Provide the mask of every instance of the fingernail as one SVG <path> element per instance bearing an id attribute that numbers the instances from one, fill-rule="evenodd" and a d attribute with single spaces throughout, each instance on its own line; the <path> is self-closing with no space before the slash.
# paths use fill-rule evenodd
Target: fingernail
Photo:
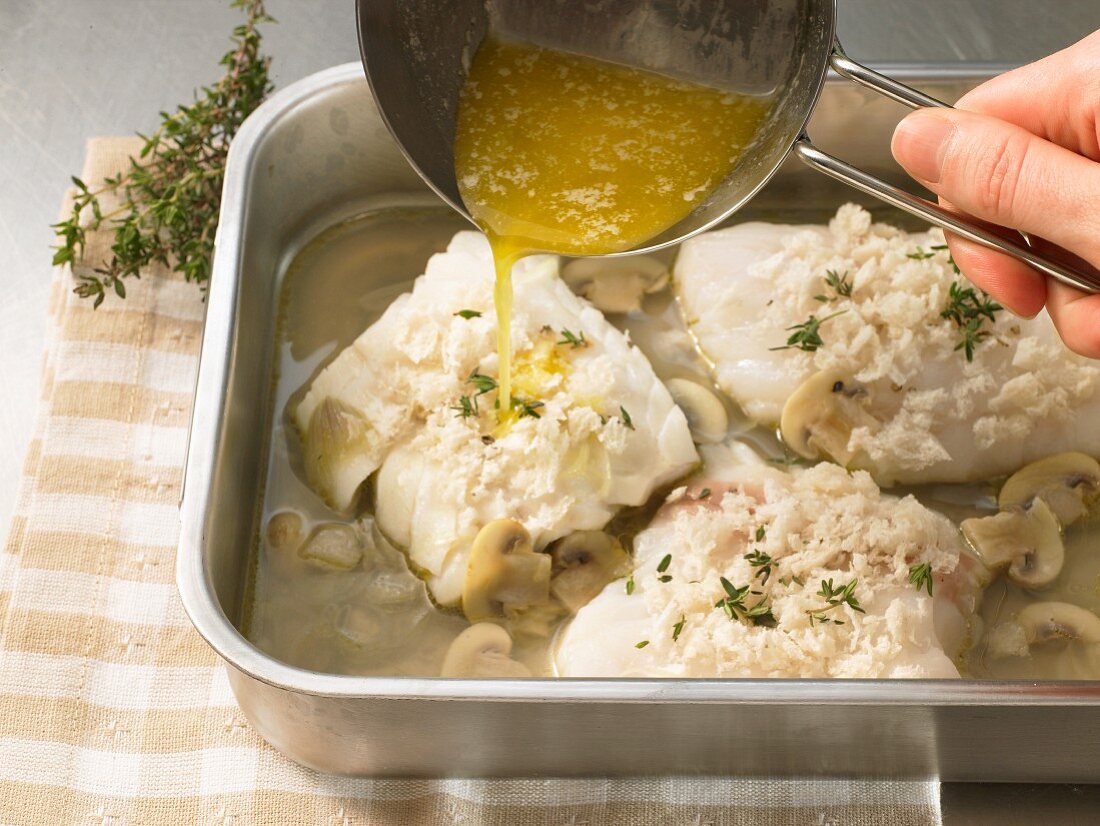
<path id="1" fill-rule="evenodd" d="M 914 177 L 932 183 L 938 183 L 941 179 L 944 160 L 949 143 L 955 131 L 955 125 L 948 119 L 933 111 L 921 110 L 906 117 L 896 128 L 892 143 L 892 150 L 896 160 Z"/>

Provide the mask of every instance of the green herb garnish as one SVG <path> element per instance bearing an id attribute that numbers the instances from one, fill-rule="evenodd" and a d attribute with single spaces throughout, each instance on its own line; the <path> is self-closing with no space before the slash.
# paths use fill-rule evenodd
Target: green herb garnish
<path id="1" fill-rule="evenodd" d="M 642 649 L 649 645 L 650 640 L 644 640 L 635 644 L 635 648 Z"/>
<path id="2" fill-rule="evenodd" d="M 636 430 L 629 412 L 621 405 L 619 409 L 621 415 L 621 419 L 625 427 L 631 430 Z"/>
<path id="3" fill-rule="evenodd" d="M 585 338 L 583 331 L 578 334 L 574 334 L 570 330 L 562 328 L 561 333 L 562 338 L 555 343 L 559 345 L 569 345 L 576 349 L 579 348 L 587 347 L 589 342 Z"/>
<path id="4" fill-rule="evenodd" d="M 478 414 L 477 398 L 464 395 L 459 397 L 459 404 L 453 405 L 448 408 L 456 411 L 456 418 L 469 418 Z"/>
<path id="5" fill-rule="evenodd" d="M 658 565 L 656 569 L 658 573 L 664 573 L 669 567 L 671 563 L 672 558 L 672 554 L 666 554 L 661 560 Z"/>
<path id="6" fill-rule="evenodd" d="M 808 352 L 813 352 L 820 348 L 824 343 L 820 335 L 820 326 L 827 321 L 843 314 L 847 310 L 843 310 L 820 319 L 811 313 L 806 322 L 786 328 L 787 331 L 795 331 L 788 337 L 786 345 L 768 348 L 773 351 L 795 348 Z"/>
<path id="7" fill-rule="evenodd" d="M 754 578 L 761 578 L 761 584 L 765 585 L 770 577 L 773 569 L 773 557 L 758 550 L 744 555 L 744 559 L 757 570 L 754 574 Z"/>
<path id="8" fill-rule="evenodd" d="M 959 330 L 960 339 L 953 350 L 964 350 L 968 363 L 973 360 L 974 350 L 979 343 L 992 335 L 992 331 L 982 328 L 985 322 L 995 323 L 996 319 L 995 313 L 1002 310 L 1002 306 L 995 302 L 983 291 L 977 291 L 972 287 L 964 287 L 957 281 L 950 286 L 948 302 L 940 314 L 942 318 L 952 321 Z"/>
<path id="9" fill-rule="evenodd" d="M 261 55 L 259 25 L 273 20 L 265 12 L 263 0 L 236 0 L 230 5 L 244 11 L 245 21 L 232 31 L 233 48 L 220 59 L 226 73 L 216 84 L 199 89 L 192 104 L 179 106 L 174 113 L 161 113 L 161 123 L 150 136 L 138 135 L 146 141 L 128 168 L 93 190 L 76 176 L 71 179 L 77 189 L 70 217 L 52 226 L 59 242 L 52 257 L 55 265 L 76 264 L 86 252 L 86 233 L 110 227 L 114 236 L 109 260 L 91 263 L 90 272 L 76 272 L 74 293 L 83 298 L 92 298 L 96 308 L 104 301 L 108 289 L 123 299 L 127 295 L 123 279 L 139 276 L 142 269 L 154 263 L 167 264 L 189 281 L 204 286 L 209 281 L 228 149 L 244 120 L 274 88 L 268 76 L 270 58 Z M 108 209 L 100 199 L 116 197 L 120 205 Z"/>
<path id="10" fill-rule="evenodd" d="M 826 616 L 827 612 L 844 605 L 860 613 L 865 613 L 854 593 L 858 580 L 854 579 L 842 586 L 834 586 L 832 578 L 828 580 L 822 580 L 820 589 L 817 594 L 825 599 L 826 604 L 823 608 L 806 610 L 810 618 L 810 625 L 831 623 L 842 626 L 843 621 Z"/>
<path id="11" fill-rule="evenodd" d="M 711 489 L 708 487 L 704 487 L 700 492 L 698 496 L 698 500 L 704 500 L 710 497 L 712 493 Z"/>
<path id="12" fill-rule="evenodd" d="M 489 376 L 478 373 L 475 369 L 467 379 L 467 383 L 474 385 L 478 396 L 484 395 L 497 389 L 498 384 L 496 380 Z"/>
<path id="13" fill-rule="evenodd" d="M 832 270 L 827 270 L 824 280 L 826 286 L 832 289 L 834 293 L 831 297 L 823 294 L 815 296 L 815 300 L 823 303 L 834 301 L 841 297 L 850 297 L 852 294 L 853 286 L 852 282 L 848 280 L 849 272 L 839 273 Z"/>
<path id="14" fill-rule="evenodd" d="M 921 247 L 918 247 L 915 252 L 907 254 L 907 258 L 914 260 L 926 260 L 934 257 L 934 253 L 926 251 Z"/>
<path id="15" fill-rule="evenodd" d="M 931 564 L 927 562 L 916 564 L 909 567 L 908 581 L 913 584 L 918 592 L 925 588 L 930 597 L 933 593 L 933 577 Z"/>
<path id="16" fill-rule="evenodd" d="M 633 595 L 635 588 L 635 581 L 632 573 L 626 581 L 625 586 L 625 591 L 627 595 Z"/>
<path id="17" fill-rule="evenodd" d="M 686 619 L 684 615 L 682 615 L 679 621 L 673 625 L 672 638 L 673 642 L 677 641 L 684 627 Z"/>
<path id="18" fill-rule="evenodd" d="M 467 320 L 480 317 L 482 317 L 482 312 L 468 309 L 464 309 L 452 314 Z"/>
<path id="19" fill-rule="evenodd" d="M 538 411 L 545 406 L 542 401 L 532 400 L 528 400 L 513 396 L 512 399 L 512 408 L 519 411 L 519 418 L 529 417 L 540 418 L 541 416 Z"/>
<path id="20" fill-rule="evenodd" d="M 759 594 L 759 592 L 752 592 L 749 585 L 738 587 L 734 586 L 727 578 L 721 576 L 720 581 L 726 596 L 715 603 L 715 608 L 722 608 L 732 620 L 748 621 L 754 625 L 774 625 L 776 621 L 766 596 L 751 606 L 746 605 L 746 598 L 751 593 Z"/>

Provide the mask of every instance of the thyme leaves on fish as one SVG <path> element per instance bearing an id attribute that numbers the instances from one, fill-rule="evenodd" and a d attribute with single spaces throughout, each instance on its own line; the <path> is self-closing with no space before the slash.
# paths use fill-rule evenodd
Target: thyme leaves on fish
<path id="1" fill-rule="evenodd" d="M 468 309 L 464 309 L 452 314 L 455 316 L 460 317 L 463 319 L 468 320 L 481 317 L 482 313 L 479 311 Z"/>
<path id="2" fill-rule="evenodd" d="M 715 603 L 715 607 L 724 610 L 728 617 L 733 620 L 748 622 L 753 625 L 761 625 L 774 626 L 776 621 L 767 597 L 763 597 L 751 606 L 746 601 L 749 595 L 760 593 L 751 590 L 751 585 L 735 586 L 725 577 L 721 577 L 720 582 L 726 595 Z"/>
<path id="3" fill-rule="evenodd" d="M 540 409 L 545 406 L 544 402 L 536 400 L 529 400 L 513 395 L 511 401 L 511 408 L 518 411 L 519 418 L 529 417 L 536 418 L 541 418 Z"/>
<path id="4" fill-rule="evenodd" d="M 927 562 L 916 564 L 909 566 L 908 581 L 913 584 L 918 592 L 925 588 L 930 597 L 933 593 L 933 577 L 931 564 Z"/>
<path id="5" fill-rule="evenodd" d="M 642 649 L 649 645 L 650 641 L 648 640 L 643 640 L 635 644 L 635 648 Z"/>
<path id="6" fill-rule="evenodd" d="M 632 573 L 627 579 L 625 585 L 625 591 L 628 596 L 633 594 L 635 590 L 635 581 Z"/>
<path id="7" fill-rule="evenodd" d="M 773 571 L 774 565 L 774 561 L 771 556 L 759 550 L 743 555 L 743 557 L 750 565 L 756 569 L 754 573 L 754 579 L 761 578 L 761 585 L 766 585 Z M 760 537 L 760 529 L 757 530 L 758 537 Z"/>
<path id="8" fill-rule="evenodd" d="M 708 487 L 704 487 L 699 493 L 697 499 L 701 501 L 707 499 L 712 495 L 712 490 Z"/>
<path id="9" fill-rule="evenodd" d="M 682 613 L 680 620 L 673 625 L 672 636 L 672 641 L 677 642 L 683 630 L 687 618 Z"/>
<path id="10" fill-rule="evenodd" d="M 924 250 L 922 247 L 918 246 L 915 252 L 907 254 L 907 258 L 920 261 L 930 259 L 934 257 L 934 252 Z M 933 247 L 933 251 L 937 248 Z"/>
<path id="11" fill-rule="evenodd" d="M 468 418 L 477 416 L 479 412 L 477 400 L 476 396 L 461 395 L 457 405 L 451 405 L 449 409 L 456 411 L 456 418 Z"/>
<path id="12" fill-rule="evenodd" d="M 657 578 L 660 583 L 668 583 L 673 579 L 672 575 L 666 573 L 672 561 L 672 554 L 666 554 L 659 562 L 656 570 L 659 575 Z"/>
<path id="13" fill-rule="evenodd" d="M 498 384 L 496 379 L 480 373 L 476 369 L 467 377 L 467 383 L 473 385 L 477 392 L 477 396 L 484 395 L 497 389 Z"/>
<path id="14" fill-rule="evenodd" d="M 263 0 L 233 0 L 232 7 L 243 10 L 245 21 L 233 30 L 231 50 L 220 59 L 226 73 L 217 83 L 197 90 L 193 102 L 161 114 L 159 127 L 146 137 L 138 156 L 129 158 L 129 167 L 94 188 L 74 176 L 76 191 L 69 217 L 51 226 L 59 243 L 54 248 L 54 265 L 75 265 L 85 256 L 87 233 L 107 229 L 114 234 L 109 257 L 102 261 L 86 261 L 89 270 L 75 273 L 75 295 L 93 300 L 93 307 L 99 307 L 109 291 L 126 298 L 125 278 L 138 278 L 142 269 L 156 262 L 168 266 L 204 288 L 210 277 L 228 149 L 244 120 L 274 88 L 269 77 L 270 58 L 261 55 L 260 24 L 274 21 L 265 11 Z M 117 199 L 118 206 L 110 206 L 107 199 Z"/>
<path id="15" fill-rule="evenodd" d="M 821 588 L 816 594 L 825 600 L 825 605 L 820 608 L 807 610 L 811 627 L 817 624 L 828 624 L 843 625 L 843 621 L 827 616 L 828 612 L 845 605 L 858 613 L 866 613 L 860 605 L 855 593 L 858 580 L 854 579 L 842 586 L 834 586 L 832 578 L 828 580 L 821 580 Z"/>
<path id="16" fill-rule="evenodd" d="M 575 334 L 567 328 L 563 328 L 561 331 L 562 338 L 555 343 L 559 345 L 567 345 L 571 346 L 575 349 L 580 349 L 589 346 L 589 342 L 586 340 L 583 330 L 579 334 Z"/>
<path id="17" fill-rule="evenodd" d="M 815 296 L 815 300 L 823 303 L 827 303 L 835 301 L 843 297 L 851 297 L 853 289 L 853 285 L 849 278 L 849 272 L 846 270 L 842 273 L 832 270 L 827 270 L 824 279 L 825 285 L 833 291 L 833 295 L 820 294 Z"/>
<path id="18" fill-rule="evenodd" d="M 620 405 L 619 409 L 622 422 L 624 426 L 631 430 L 635 430 L 635 426 L 629 413 L 624 407 Z"/>
<path id="19" fill-rule="evenodd" d="M 993 324 L 996 320 L 996 314 L 1004 308 L 991 299 L 988 294 L 972 287 L 964 287 L 961 282 L 955 280 L 950 287 L 948 301 L 941 313 L 940 317 L 954 323 L 958 331 L 959 340 L 953 350 L 964 351 L 967 361 L 972 362 L 976 346 L 992 335 L 992 331 L 983 327 L 986 321 Z"/>
<path id="20" fill-rule="evenodd" d="M 796 348 L 808 352 L 813 352 L 823 346 L 824 342 L 820 335 L 820 328 L 822 324 L 846 312 L 846 310 L 842 310 L 819 319 L 812 313 L 805 322 L 786 328 L 786 331 L 791 332 L 785 345 L 769 348 L 773 351 Z"/>

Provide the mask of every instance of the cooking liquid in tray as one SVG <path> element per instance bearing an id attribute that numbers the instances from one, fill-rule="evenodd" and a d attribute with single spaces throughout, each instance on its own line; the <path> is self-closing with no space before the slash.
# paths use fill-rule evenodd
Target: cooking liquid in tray
<path id="1" fill-rule="evenodd" d="M 466 206 L 492 244 L 497 273 L 495 299 L 498 323 L 499 399 L 511 399 L 511 268 L 518 259 L 532 252 L 550 252 L 569 255 L 599 255 L 632 249 L 688 216 L 726 177 L 759 130 L 770 109 L 770 100 L 696 85 L 652 73 L 532 45 L 502 41 L 490 35 L 476 51 L 460 101 L 454 151 L 458 186 Z M 510 416 L 510 405 L 500 404 L 502 420 Z"/>

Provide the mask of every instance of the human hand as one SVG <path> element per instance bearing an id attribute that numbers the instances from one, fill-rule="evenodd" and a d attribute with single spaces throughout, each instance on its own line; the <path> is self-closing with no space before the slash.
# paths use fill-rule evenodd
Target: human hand
<path id="1" fill-rule="evenodd" d="M 956 109 L 922 109 L 909 115 L 897 126 L 891 147 L 895 158 L 914 178 L 939 196 L 942 205 L 993 223 L 1030 233 L 1057 244 L 1100 269 L 1100 30 L 1067 49 L 989 81 L 960 99 Z M 948 240 L 953 258 L 968 278 L 1018 315 L 1032 317 L 1045 305 L 1067 347 L 1083 355 L 1100 359 L 1100 295 L 1089 295 L 1044 276 L 1013 258 L 949 234 Z"/>

